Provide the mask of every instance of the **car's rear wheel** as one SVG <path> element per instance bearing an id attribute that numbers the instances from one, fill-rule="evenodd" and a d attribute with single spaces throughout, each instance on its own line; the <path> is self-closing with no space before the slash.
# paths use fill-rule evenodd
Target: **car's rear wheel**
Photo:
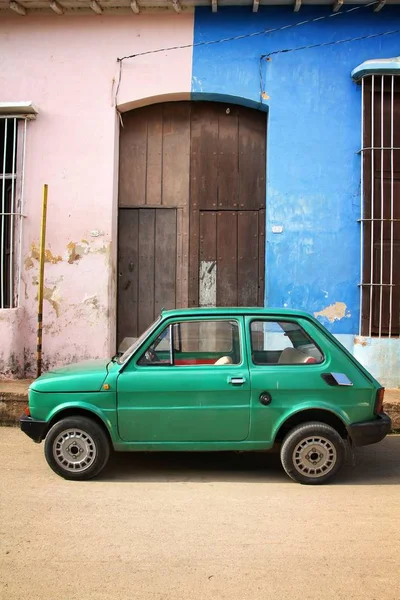
<path id="1" fill-rule="evenodd" d="M 341 436 L 333 427 L 321 422 L 310 422 L 298 425 L 288 433 L 283 442 L 280 455 L 283 468 L 292 479 L 303 484 L 317 485 L 327 482 L 340 470 L 345 458 L 345 443 Z"/>
<path id="2" fill-rule="evenodd" d="M 97 476 L 105 466 L 108 460 L 110 452 L 110 445 L 106 434 L 101 426 L 89 418 L 78 416 L 64 418 L 53 425 L 46 437 L 45 444 L 45 457 L 50 467 L 59 475 L 66 479 L 75 480 L 87 480 Z"/>

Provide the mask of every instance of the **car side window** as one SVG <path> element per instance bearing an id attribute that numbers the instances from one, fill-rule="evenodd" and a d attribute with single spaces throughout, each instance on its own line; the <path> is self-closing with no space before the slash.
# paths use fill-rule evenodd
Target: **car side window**
<path id="1" fill-rule="evenodd" d="M 148 348 L 145 351 L 138 362 L 139 365 L 156 365 L 163 366 L 161 365 L 169 366 L 171 363 L 171 327 L 167 326 Z"/>
<path id="2" fill-rule="evenodd" d="M 213 365 L 217 366 L 239 364 L 241 360 L 239 329 L 238 322 L 233 320 L 203 320 L 201 321 L 184 321 L 168 325 L 156 339 L 145 351 L 138 362 L 139 366 L 190 366 Z"/>
<path id="3" fill-rule="evenodd" d="M 323 354 L 314 342 L 298 323 L 287 321 L 278 321 L 260 320 L 258 321 L 252 321 L 250 327 L 252 362 L 256 365 L 292 365 L 321 363 L 324 359 Z"/>

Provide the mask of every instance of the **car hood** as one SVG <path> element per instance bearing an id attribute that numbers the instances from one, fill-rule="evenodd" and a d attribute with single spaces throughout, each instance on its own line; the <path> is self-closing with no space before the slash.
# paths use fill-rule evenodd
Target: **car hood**
<path id="1" fill-rule="evenodd" d="M 83 392 L 100 391 L 108 372 L 107 367 L 110 359 L 100 359 L 98 360 L 89 360 L 57 368 L 44 374 L 32 383 L 31 389 L 38 392 Z"/>

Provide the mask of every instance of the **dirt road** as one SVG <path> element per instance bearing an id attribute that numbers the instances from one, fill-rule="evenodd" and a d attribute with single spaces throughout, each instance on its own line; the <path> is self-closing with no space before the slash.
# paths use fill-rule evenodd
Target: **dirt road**
<path id="1" fill-rule="evenodd" d="M 0 597 L 5 600 L 27 599 L 32 600 L 220 600 L 318 600 L 398 600 L 400 594 L 400 436 L 392 436 L 380 444 L 358 450 L 355 468 L 348 464 L 334 484 L 313 488 L 291 482 L 281 469 L 277 456 L 225 454 L 180 454 L 116 455 L 98 480 L 85 483 L 67 482 L 52 473 L 44 461 L 42 445 L 37 446 L 16 429 L 0 428 L 1 485 L 0 544 Z"/>

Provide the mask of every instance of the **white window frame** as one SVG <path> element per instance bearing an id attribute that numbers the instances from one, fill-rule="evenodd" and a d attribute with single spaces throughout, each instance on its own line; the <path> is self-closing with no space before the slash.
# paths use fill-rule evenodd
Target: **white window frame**
<path id="1" fill-rule="evenodd" d="M 27 133 L 27 125 L 28 121 L 35 118 L 37 111 L 32 102 L 19 102 L 15 103 L 0 103 L 0 120 L 5 123 L 4 132 L 4 150 L 0 159 L 0 266 L 5 262 L 6 242 L 6 221 L 9 220 L 10 236 L 10 259 L 7 265 L 8 273 L 0 268 L 0 310 L 17 308 L 19 304 L 22 267 L 22 241 L 24 213 L 25 162 Z M 7 137 L 13 135 L 11 146 L 12 158 L 12 165 L 11 172 L 5 172 L 7 153 Z M 6 181 L 11 181 L 11 199 L 7 209 L 6 194 Z M 6 294 L 6 282 L 9 278 L 9 289 Z"/>

